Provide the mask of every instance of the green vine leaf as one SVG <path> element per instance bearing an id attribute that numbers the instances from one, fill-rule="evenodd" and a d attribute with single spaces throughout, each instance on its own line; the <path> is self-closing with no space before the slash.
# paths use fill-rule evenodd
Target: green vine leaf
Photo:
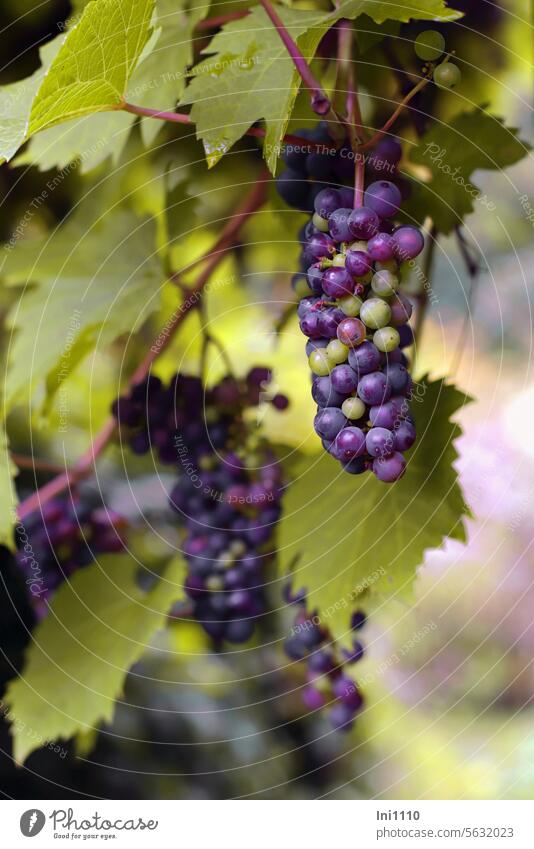
<path id="1" fill-rule="evenodd" d="M 69 31 L 57 55 L 51 64 L 33 102 L 28 129 L 30 135 L 64 121 L 87 114 L 121 107 L 128 81 L 135 69 L 150 35 L 150 25 L 155 0 L 94 0 L 86 6 L 79 22 Z"/>
<path id="2" fill-rule="evenodd" d="M 123 333 L 136 333 L 145 319 L 159 307 L 158 291 L 161 275 L 160 262 L 156 253 L 156 227 L 153 219 L 140 220 L 130 211 L 120 207 L 98 208 L 98 198 L 89 198 L 69 220 L 51 235 L 32 241 L 23 240 L 12 250 L 4 251 L 2 273 L 8 283 L 20 284 L 27 281 L 38 285 L 24 289 L 8 315 L 8 324 L 16 331 L 6 377 L 6 404 L 8 408 L 46 378 L 47 392 L 45 410 L 49 406 L 57 390 L 83 358 L 91 351 L 108 345 Z"/>
<path id="3" fill-rule="evenodd" d="M 102 721 L 112 721 L 116 699 L 120 696 L 128 671 L 149 646 L 156 632 L 165 625 L 166 616 L 172 604 L 181 597 L 185 570 L 184 560 L 176 559 L 171 563 L 156 586 L 148 592 L 141 591 L 136 583 L 137 563 L 126 555 L 113 555 L 77 572 L 71 580 L 63 583 L 52 601 L 50 612 L 34 632 L 21 677 L 12 682 L 6 695 L 14 742 L 14 757 L 21 764 L 34 749 L 49 741 L 69 739 L 78 732 L 87 733 Z"/>
<path id="4" fill-rule="evenodd" d="M 527 155 L 532 146 L 518 138 L 516 128 L 507 127 L 501 119 L 490 114 L 481 107 L 459 114 L 447 123 L 434 124 L 411 151 L 410 158 L 414 164 L 426 166 L 430 173 L 430 180 L 419 185 L 413 197 L 405 205 L 405 211 L 409 218 L 421 222 L 429 215 L 439 230 L 447 235 L 479 204 L 491 213 L 496 207 L 494 200 L 483 193 L 471 180 L 472 175 L 477 169 L 500 170 L 517 162 Z"/>
<path id="5" fill-rule="evenodd" d="M 192 80 L 181 103 L 192 105 L 191 116 L 197 127 L 197 137 L 202 138 L 209 166 L 213 166 L 256 121 L 263 119 L 266 125 L 264 155 L 270 169 L 274 173 L 282 142 L 300 86 L 301 80 L 275 28 L 262 8 L 254 8 L 246 18 L 227 24 L 212 40 L 202 53 L 210 55 L 192 70 Z M 390 19 L 401 21 L 413 19 L 453 20 L 462 14 L 447 8 L 443 0 L 419 0 L 408 5 L 393 3 L 377 3 L 372 0 L 347 0 L 327 15 L 318 12 L 277 7 L 278 14 L 308 61 L 312 59 L 321 39 L 331 26 L 342 18 L 356 18 L 365 13 L 378 24 Z"/>
<path id="6" fill-rule="evenodd" d="M 14 550 L 15 546 L 13 532 L 16 516 L 15 512 L 18 501 L 13 481 L 18 471 L 10 456 L 7 436 L 4 425 L 0 429 L 0 544 Z"/>
<path id="7" fill-rule="evenodd" d="M 351 609 L 357 604 L 361 595 L 371 593 L 381 599 L 409 595 L 426 549 L 440 547 L 447 537 L 465 540 L 463 518 L 469 514 L 453 467 L 457 454 L 453 442 L 462 432 L 450 419 L 469 399 L 460 391 L 441 380 L 431 381 L 424 379 L 416 388 L 413 410 L 416 420 L 419 438 L 411 452 L 405 477 L 393 485 L 386 486 L 371 475 L 356 477 L 345 474 L 333 459 L 323 454 L 319 459 L 306 458 L 285 497 L 279 536 L 280 563 L 283 574 L 293 571 L 294 587 L 307 587 L 308 609 L 316 611 L 338 640 L 350 642 L 349 622 Z"/>
<path id="8" fill-rule="evenodd" d="M 42 47 L 39 52 L 41 67 L 29 77 L 0 88 L 0 163 L 11 160 L 25 140 L 32 104 L 46 72 L 47 68 L 52 62 L 61 46 L 63 36 L 58 36 Z"/>

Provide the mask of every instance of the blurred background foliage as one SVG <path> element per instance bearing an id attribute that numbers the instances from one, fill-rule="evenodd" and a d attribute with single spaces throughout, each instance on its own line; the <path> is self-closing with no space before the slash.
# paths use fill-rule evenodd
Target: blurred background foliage
<path id="1" fill-rule="evenodd" d="M 530 372 L 532 340 L 531 296 L 534 265 L 533 228 L 517 200 L 520 195 L 534 196 L 534 174 L 529 156 L 507 171 L 475 174 L 476 182 L 490 198 L 499 198 L 497 214 L 479 207 L 466 221 L 466 232 L 484 267 L 473 289 L 453 237 L 439 241 L 432 286 L 436 296 L 426 327 L 418 362 L 436 376 L 453 375 L 458 386 L 477 400 L 461 412 L 459 476 L 472 512 L 467 546 L 452 542 L 428 555 L 418 574 L 416 606 L 386 605 L 374 615 L 366 631 L 367 654 L 359 669 L 368 706 L 350 736 L 335 735 L 314 715 L 303 716 L 294 677 L 287 674 L 274 643 L 264 639 L 262 673 L 251 649 L 211 654 L 199 627 L 174 623 L 130 675 L 113 723 L 103 728 L 97 740 L 80 738 L 64 757 L 48 749 L 32 754 L 22 769 L 12 766 L 5 722 L 0 729 L 0 792 L 15 798 L 89 796 L 128 798 L 310 798 L 531 798 L 534 791 L 534 625 L 533 621 L 534 453 L 530 423 L 534 415 L 534 386 Z M 302 373 L 302 342 L 293 321 L 275 335 L 272 323 L 292 300 L 289 271 L 299 252 L 293 237 L 305 217 L 275 202 L 250 220 L 241 247 L 220 265 L 205 310 L 237 368 L 268 359 L 274 365 L 277 388 L 292 397 L 291 410 L 266 422 L 272 439 L 282 442 L 286 433 L 304 452 L 318 450 L 310 431 L 312 404 Z M 27 235 L 42 235 L 64 218 L 90 183 L 104 182 L 101 191 L 124 198 L 138 214 L 157 214 L 161 246 L 168 235 L 179 240 L 169 261 L 184 268 L 216 239 L 220 221 L 239 200 L 248 167 L 259 167 L 256 141 L 244 138 L 216 168 L 184 181 L 189 165 L 202 158 L 201 146 L 190 136 L 173 145 L 178 130 L 161 127 L 157 156 L 146 156 L 135 130 L 119 163 L 106 162 L 84 177 L 79 169 L 70 170 L 32 217 Z M 445 122 L 464 107 L 485 103 L 533 141 L 532 95 L 534 79 L 529 3 L 516 0 L 484 3 L 456 1 L 468 16 L 447 26 L 449 48 L 455 49 L 464 77 L 454 97 L 427 89 L 418 107 Z M 121 373 L 128 374 L 152 335 L 150 326 L 127 345 L 96 352 L 90 363 L 69 376 L 72 456 L 86 448 L 88 427 L 93 431 L 106 416 Z M 158 536 L 139 532 L 130 545 L 148 564 L 166 556 L 175 531 L 166 516 L 150 460 L 122 456 L 113 449 L 102 462 L 99 482 L 123 512 L 136 511 L 127 481 L 134 475 L 140 480 L 136 495 L 146 520 L 158 526 Z M 37 45 L 58 32 L 57 23 L 69 17 L 69 2 L 4 0 L 1 12 L 2 85 L 24 77 L 37 67 Z M 56 172 L 23 167 L 0 169 L 0 238 L 8 240 L 14 225 Z M 364 113 L 378 125 L 388 113 L 387 97 L 396 97 L 393 78 L 380 71 L 372 44 L 361 71 Z M 201 343 L 197 314 L 193 314 L 156 368 L 160 376 L 172 375 L 178 362 L 187 370 L 197 370 Z M 27 422 L 14 412 L 10 426 L 13 451 L 60 459 L 61 445 L 44 429 L 30 447 Z M 4 621 L 0 638 L 13 664 L 19 663 L 27 621 Z M 152 327 L 159 327 L 175 304 L 175 289 L 167 282 Z M 394 43 L 400 57 L 406 56 L 416 28 L 404 27 Z M 161 213 L 161 173 L 168 175 L 171 203 Z M 12 288 L 1 289 L 0 308 L 3 318 L 16 296 Z M 385 89 L 384 115 L 365 92 Z M 208 378 L 215 382 L 224 368 L 214 353 Z M 20 473 L 21 490 L 34 488 L 33 472 Z M 307 117 L 307 105 L 300 99 L 294 126 Z M 405 122 L 399 132 L 409 145 L 414 130 Z M 298 8 L 317 8 L 316 0 L 297 0 Z M 217 14 L 240 6 L 218 3 Z M 51 407 L 50 425 L 57 423 L 58 407 Z"/>

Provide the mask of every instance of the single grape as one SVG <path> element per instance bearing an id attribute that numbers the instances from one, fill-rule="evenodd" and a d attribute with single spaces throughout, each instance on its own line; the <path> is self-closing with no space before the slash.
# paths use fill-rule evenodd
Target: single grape
<path id="1" fill-rule="evenodd" d="M 364 416 L 366 409 L 365 403 L 356 397 L 349 397 L 342 402 L 341 409 L 346 418 L 353 421 L 360 419 Z"/>
<path id="2" fill-rule="evenodd" d="M 354 289 L 354 282 L 350 274 L 344 268 L 336 267 L 331 267 L 324 272 L 323 279 L 323 289 L 325 294 L 332 298 L 337 299 L 353 293 Z"/>
<path id="3" fill-rule="evenodd" d="M 336 338 L 330 341 L 326 349 L 329 360 L 336 366 L 346 362 L 348 358 L 349 348 Z"/>
<path id="4" fill-rule="evenodd" d="M 328 152 L 311 151 L 308 155 L 306 161 L 306 170 L 309 176 L 319 181 L 326 181 L 330 177 L 332 172 L 333 159 Z"/>
<path id="5" fill-rule="evenodd" d="M 356 277 L 362 277 L 368 274 L 372 268 L 371 260 L 368 254 L 362 251 L 354 251 L 350 250 L 346 253 L 345 260 L 345 267 L 350 274 Z"/>
<path id="6" fill-rule="evenodd" d="M 322 286 L 323 276 L 323 272 L 318 264 L 314 264 L 308 268 L 307 275 L 307 282 L 313 293 L 320 295 L 323 291 Z"/>
<path id="7" fill-rule="evenodd" d="M 352 211 L 350 208 L 340 208 L 331 215 L 329 220 L 330 232 L 333 239 L 337 242 L 348 242 L 352 240 L 352 234 L 348 225 L 348 220 Z"/>
<path id="8" fill-rule="evenodd" d="M 347 676 L 340 674 L 335 680 L 332 686 L 332 690 L 334 694 L 341 702 L 349 707 L 354 711 L 359 709 L 363 702 L 361 695 L 354 681 Z"/>
<path id="9" fill-rule="evenodd" d="M 350 730 L 354 723 L 354 712 L 351 707 L 341 702 L 338 702 L 332 706 L 329 715 L 329 720 L 333 728 L 337 730 Z"/>
<path id="10" fill-rule="evenodd" d="M 414 425 L 408 421 L 404 421 L 399 423 L 398 427 L 394 430 L 394 448 L 398 451 L 403 452 L 411 448 L 415 441 L 416 437 L 416 430 Z"/>
<path id="11" fill-rule="evenodd" d="M 342 429 L 338 434 L 335 440 L 335 449 L 336 457 L 343 462 L 347 462 L 362 455 L 365 450 L 366 438 L 364 433 L 360 428 L 353 426 L 349 426 Z"/>
<path id="12" fill-rule="evenodd" d="M 279 175 L 276 179 L 276 184 L 277 190 L 282 199 L 290 206 L 303 211 L 307 211 L 310 209 L 309 198 L 309 186 L 307 180 L 298 172 L 291 170 L 286 170 Z"/>
<path id="13" fill-rule="evenodd" d="M 351 630 L 360 630 L 365 624 L 367 620 L 366 614 L 362 610 L 354 611 L 351 617 Z"/>
<path id="14" fill-rule="evenodd" d="M 322 217 L 316 213 L 313 214 L 312 221 L 314 226 L 319 232 L 328 233 L 329 229 L 328 219 Z"/>
<path id="15" fill-rule="evenodd" d="M 400 421 L 398 409 L 395 404 L 390 401 L 373 406 L 372 406 L 369 412 L 369 418 L 373 427 L 382 427 L 392 431 L 396 424 Z"/>
<path id="16" fill-rule="evenodd" d="M 409 376 L 406 367 L 399 363 L 389 363 L 385 372 L 388 383 L 391 389 L 392 395 L 398 395 L 404 392 L 408 384 Z"/>
<path id="17" fill-rule="evenodd" d="M 325 376 L 329 374 L 332 367 L 325 348 L 311 352 L 308 360 L 311 371 L 318 376 Z"/>
<path id="18" fill-rule="evenodd" d="M 406 462 L 403 456 L 400 452 L 394 452 L 388 457 L 382 457 L 376 458 L 373 462 L 373 472 L 380 481 L 388 483 L 392 483 L 400 479 L 406 470 Z"/>
<path id="19" fill-rule="evenodd" d="M 364 196 L 365 206 L 374 210 L 380 218 L 389 218 L 394 216 L 398 213 L 402 198 L 399 190 L 395 184 L 390 181 L 384 180 L 373 182 L 367 189 Z"/>
<path id="20" fill-rule="evenodd" d="M 445 62 L 435 67 L 433 74 L 434 81 L 439 88 L 446 89 L 450 89 L 456 86 L 461 80 L 461 72 L 458 66 L 450 62 Z"/>
<path id="21" fill-rule="evenodd" d="M 365 461 L 363 457 L 358 457 L 346 462 L 342 462 L 342 464 L 344 471 L 350 474 L 357 475 L 364 473 L 366 469 Z"/>
<path id="22" fill-rule="evenodd" d="M 364 375 L 378 370 L 381 360 L 380 353 L 371 341 L 365 341 L 359 346 L 350 350 L 348 358 L 349 364 L 357 374 L 359 378 Z"/>
<path id="23" fill-rule="evenodd" d="M 316 415 L 314 421 L 314 427 L 318 435 L 323 438 L 333 440 L 346 423 L 346 419 L 340 409 L 336 407 L 328 407 L 320 410 Z"/>
<path id="24" fill-rule="evenodd" d="M 375 235 L 378 229 L 379 223 L 379 218 L 377 214 L 373 209 L 365 207 L 361 207 L 352 211 L 348 218 L 348 226 L 350 231 L 353 236 L 359 239 L 368 239 Z"/>
<path id="25" fill-rule="evenodd" d="M 336 338 L 338 324 L 343 316 L 343 312 L 340 318 L 337 314 L 338 310 L 334 309 L 327 309 L 318 313 L 318 327 L 320 331 L 320 335 L 323 337 L 331 340 Z"/>
<path id="26" fill-rule="evenodd" d="M 341 201 L 339 192 L 335 189 L 331 188 L 325 188 L 320 191 L 315 198 L 314 205 L 315 213 L 323 219 L 328 220 L 332 214 L 341 207 Z"/>
<path id="27" fill-rule="evenodd" d="M 392 453 L 394 449 L 394 435 L 390 430 L 379 427 L 373 427 L 368 432 L 366 436 L 366 451 L 374 458 L 383 457 Z"/>
<path id="28" fill-rule="evenodd" d="M 353 392 L 356 388 L 358 384 L 358 377 L 352 368 L 348 365 L 337 365 L 332 370 L 330 377 L 333 388 L 342 395 L 347 395 Z"/>
<path id="29" fill-rule="evenodd" d="M 393 237 L 387 233 L 382 232 L 377 234 L 368 242 L 367 249 L 369 257 L 374 261 L 386 262 L 392 260 L 395 255 L 395 250 L 396 246 Z"/>
<path id="30" fill-rule="evenodd" d="M 413 259 L 421 253 L 424 247 L 424 237 L 419 229 L 411 225 L 403 225 L 395 230 L 392 237 L 394 244 L 396 256 L 402 261 Z"/>
<path id="31" fill-rule="evenodd" d="M 357 389 L 357 393 L 360 398 L 366 405 L 373 406 L 379 405 L 388 400 L 391 394 L 391 390 L 387 382 L 386 376 L 381 372 L 373 372 L 363 376 L 360 380 Z"/>
<path id="32" fill-rule="evenodd" d="M 339 306 L 345 315 L 351 317 L 356 317 L 359 315 L 362 303 L 362 299 L 356 295 L 349 295 L 339 299 Z"/>
<path id="33" fill-rule="evenodd" d="M 360 317 L 366 326 L 372 329 L 377 330 L 387 325 L 391 317 L 391 310 L 389 306 L 383 299 L 377 298 L 371 298 L 363 302 L 360 312 Z"/>
<path id="34" fill-rule="evenodd" d="M 301 330 L 304 335 L 310 338 L 320 338 L 322 335 L 319 323 L 319 313 L 317 312 L 308 311 L 300 320 L 299 324 Z"/>
<path id="35" fill-rule="evenodd" d="M 397 348 L 400 342 L 400 338 L 399 331 L 393 327 L 387 326 L 379 329 L 373 334 L 373 342 L 380 352 L 386 352 L 392 351 Z"/>
<path id="36" fill-rule="evenodd" d="M 413 308 L 412 304 L 408 297 L 403 293 L 399 291 L 389 302 L 391 310 L 391 324 L 394 326 L 400 326 L 406 324 L 409 320 L 412 314 Z"/>
<path id="37" fill-rule="evenodd" d="M 331 238 L 325 233 L 315 233 L 308 241 L 306 247 L 306 251 L 315 259 L 327 258 L 333 254 L 335 250 L 335 245 Z"/>
<path id="38" fill-rule="evenodd" d="M 338 407 L 343 404 L 345 396 L 334 390 L 329 376 L 322 376 L 314 379 L 312 386 L 312 395 L 313 399 L 319 407 Z"/>
<path id="39" fill-rule="evenodd" d="M 398 277 L 390 271 L 385 270 L 381 270 L 374 273 L 371 283 L 371 287 L 374 293 L 380 297 L 385 298 L 391 297 L 397 289 L 399 285 Z"/>
<path id="40" fill-rule="evenodd" d="M 425 30 L 418 35 L 414 43 L 414 49 L 417 56 L 424 61 L 435 61 L 442 55 L 445 49 L 445 39 L 439 31 L 435 30 Z"/>
<path id="41" fill-rule="evenodd" d="M 340 342 L 349 347 L 354 347 L 365 341 L 366 331 L 364 324 L 357 318 L 346 317 L 340 322 L 337 328 L 337 336 Z"/>
<path id="42" fill-rule="evenodd" d="M 398 327 L 399 339 L 399 347 L 402 348 L 410 347 L 414 342 L 414 336 L 412 328 L 406 324 L 405 325 Z"/>
<path id="43" fill-rule="evenodd" d="M 378 143 L 368 158 L 366 163 L 370 169 L 376 172 L 389 171 L 390 173 L 395 171 L 397 165 L 402 157 L 402 148 L 400 143 L 396 138 L 384 136 Z"/>

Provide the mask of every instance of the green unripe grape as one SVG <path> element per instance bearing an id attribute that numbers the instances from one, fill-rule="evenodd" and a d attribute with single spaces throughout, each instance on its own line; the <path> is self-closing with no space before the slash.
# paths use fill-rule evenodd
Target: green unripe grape
<path id="1" fill-rule="evenodd" d="M 375 273 L 372 279 L 371 286 L 375 294 L 383 298 L 387 298 L 392 296 L 399 286 L 399 282 L 398 277 L 388 270 L 382 270 Z"/>
<path id="2" fill-rule="evenodd" d="M 340 253 L 338 253 L 333 257 L 332 261 L 332 265 L 338 267 L 343 267 L 345 266 L 346 258 L 344 254 Z"/>
<path id="3" fill-rule="evenodd" d="M 386 326 L 376 331 L 373 336 L 373 342 L 381 353 L 388 353 L 396 349 L 400 342 L 400 336 L 398 332 L 394 327 Z"/>
<path id="4" fill-rule="evenodd" d="M 337 339 L 332 339 L 328 344 L 326 348 L 327 355 L 329 362 L 333 365 L 337 365 L 347 361 L 349 352 L 349 348 Z"/>
<path id="5" fill-rule="evenodd" d="M 366 407 L 363 401 L 356 397 L 351 397 L 344 400 L 341 408 L 344 415 L 350 420 L 356 420 L 361 418 L 365 413 Z"/>
<path id="6" fill-rule="evenodd" d="M 456 86 L 461 81 L 461 72 L 458 66 L 449 62 L 445 62 L 435 68 L 433 74 L 434 81 L 438 87 L 445 89 L 450 89 Z"/>
<path id="7" fill-rule="evenodd" d="M 372 329 L 377 330 L 388 325 L 391 317 L 391 310 L 388 304 L 383 300 L 379 298 L 370 298 L 363 303 L 360 312 L 360 319 L 364 322 L 366 326 Z"/>
<path id="8" fill-rule="evenodd" d="M 359 240 L 349 243 L 349 249 L 353 251 L 358 251 L 367 252 L 367 241 Z"/>
<path id="9" fill-rule="evenodd" d="M 206 588 L 211 591 L 221 591 L 224 587 L 224 582 L 223 578 L 217 575 L 210 575 L 206 580 Z"/>
<path id="10" fill-rule="evenodd" d="M 312 219 L 313 224 L 319 231 L 324 232 L 329 232 L 329 225 L 328 220 L 322 217 L 315 212 Z"/>
<path id="11" fill-rule="evenodd" d="M 445 49 L 445 40 L 443 36 L 439 31 L 433 30 L 425 30 L 418 35 L 414 43 L 414 49 L 417 56 L 423 60 L 428 61 L 435 61 L 442 55 Z"/>
<path id="12" fill-rule="evenodd" d="M 296 283 L 294 287 L 295 293 L 299 300 L 310 295 L 313 295 L 313 292 L 309 286 L 305 278 L 299 278 Z"/>
<path id="13" fill-rule="evenodd" d="M 309 365 L 312 372 L 319 376 L 326 376 L 330 373 L 332 366 L 325 349 L 317 349 L 319 350 L 312 351 L 309 357 Z"/>
<path id="14" fill-rule="evenodd" d="M 375 262 L 375 267 L 377 271 L 385 270 L 394 273 L 398 273 L 398 265 L 397 260 L 393 259 L 388 261 L 380 262 Z"/>
<path id="15" fill-rule="evenodd" d="M 361 298 L 355 295 L 349 295 L 342 298 L 338 301 L 339 306 L 346 316 L 352 317 L 356 317 L 359 315 L 362 304 L 363 303 Z"/>

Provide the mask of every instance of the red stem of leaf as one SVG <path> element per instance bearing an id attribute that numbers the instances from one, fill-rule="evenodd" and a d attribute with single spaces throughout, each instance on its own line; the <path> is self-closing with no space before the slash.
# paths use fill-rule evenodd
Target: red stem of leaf
<path id="1" fill-rule="evenodd" d="M 238 211 L 226 224 L 211 251 L 204 257 L 206 265 L 195 284 L 189 288 L 185 301 L 180 305 L 132 376 L 130 386 L 140 383 L 149 373 L 153 363 L 169 345 L 175 333 L 190 311 L 197 306 L 202 292 L 212 273 L 222 260 L 227 250 L 233 243 L 240 229 L 251 214 L 261 207 L 265 200 L 268 175 L 264 175 L 256 183 Z M 92 442 L 89 448 L 70 469 L 65 470 L 19 504 L 18 511 L 19 519 L 23 519 L 80 480 L 90 475 L 95 465 L 96 460 L 113 437 L 116 429 L 116 420 L 111 416 L 105 423 Z"/>
<path id="2" fill-rule="evenodd" d="M 152 109 L 125 102 L 122 107 L 126 111 L 143 117 L 147 117 L 168 122 L 194 126 L 194 123 L 188 114 Z M 294 145 L 298 145 L 315 148 L 317 150 L 324 150 L 325 142 L 316 142 L 291 134 L 287 134 L 283 137 L 283 141 Z M 251 127 L 245 131 L 244 135 L 259 138 L 265 138 L 266 132 L 263 128 Z M 333 145 L 332 150 L 337 149 Z"/>
<path id="3" fill-rule="evenodd" d="M 373 147 L 380 139 L 393 125 L 403 110 L 416 94 L 426 86 L 430 81 L 430 77 L 423 77 L 406 95 L 396 108 L 390 117 L 380 129 L 376 131 L 372 137 L 366 142 L 360 146 L 360 150 L 366 150 Z"/>
<path id="4" fill-rule="evenodd" d="M 271 4 L 269 0 L 259 0 L 262 6 L 275 27 L 295 66 L 304 83 L 311 93 L 312 97 L 312 105 L 322 103 L 323 107 L 320 114 L 326 114 L 331 110 L 330 102 L 322 87 L 312 72 L 306 60 L 295 42 L 287 30 L 276 10 Z"/>
<path id="5" fill-rule="evenodd" d="M 212 17 L 199 22 L 196 26 L 196 29 L 200 31 L 214 29 L 236 20 L 242 19 L 250 14 L 250 9 L 239 11 L 237 11 L 223 15 Z"/>

